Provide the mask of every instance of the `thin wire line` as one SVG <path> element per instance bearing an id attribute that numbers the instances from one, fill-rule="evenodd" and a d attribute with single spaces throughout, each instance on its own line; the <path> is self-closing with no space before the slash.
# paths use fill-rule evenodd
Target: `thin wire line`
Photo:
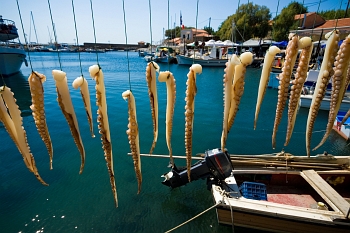
<path id="1" fill-rule="evenodd" d="M 16 0 L 17 4 L 18 11 L 19 15 L 22 28 L 22 30 L 24 37 L 27 49 L 28 59 L 29 57 L 30 66 L 33 73 L 32 62 L 31 64 L 31 59 L 29 51 L 28 42 L 26 38 L 23 24 L 21 13 L 19 5 L 18 0 Z"/>
<path id="2" fill-rule="evenodd" d="M 301 22 L 300 18 L 301 18 L 302 7 L 300 7 L 299 15 L 299 19 Z M 300 24 L 298 21 L 298 26 L 296 30 L 296 35 L 298 32 L 298 30 L 300 26 Z M 304 6 L 304 0 L 303 1 L 302 6 Z M 306 17 L 305 14 L 304 17 Z"/>
<path id="3" fill-rule="evenodd" d="M 275 22 L 277 19 L 278 10 L 279 6 L 280 0 L 278 0 L 278 2 L 275 16 L 275 20 L 273 20 L 273 26 L 272 30 L 271 43 L 272 45 L 272 41 L 274 37 Z"/>
<path id="4" fill-rule="evenodd" d="M 197 28 L 198 16 L 198 10 L 199 0 L 197 0 L 196 11 L 196 25 L 195 34 L 197 35 Z M 193 57 L 193 63 L 194 65 L 195 57 L 195 51 L 196 43 L 195 44 L 194 42 Z M 198 42 L 197 41 L 197 36 L 196 37 L 195 42 Z"/>
<path id="5" fill-rule="evenodd" d="M 91 13 L 92 17 L 93 32 L 94 34 L 94 46 L 95 52 L 97 59 L 96 57 L 97 61 L 97 64 L 99 67 L 100 68 L 98 56 L 98 53 L 96 49 L 96 34 L 95 29 L 94 16 L 93 11 L 92 0 L 90 0 Z"/>
<path id="6" fill-rule="evenodd" d="M 312 29 L 311 34 L 311 38 L 312 38 L 314 27 L 315 27 L 316 19 L 319 9 L 321 1 L 322 0 L 319 0 L 318 7 L 315 15 Z"/>
<path id="7" fill-rule="evenodd" d="M 152 40 L 153 40 L 152 37 L 152 22 L 151 18 L 152 20 L 151 7 L 151 0 L 149 0 L 149 13 L 150 19 L 149 17 L 150 30 L 150 34 L 151 44 L 150 42 L 151 48 L 151 60 L 153 60 L 152 53 L 152 47 L 153 49 Z"/>
<path id="8" fill-rule="evenodd" d="M 245 27 L 246 17 L 244 17 L 244 24 L 243 35 L 243 39 L 242 37 L 243 41 L 242 46 L 243 48 L 243 44 L 245 40 L 244 37 L 245 31 Z M 248 0 L 247 7 L 247 13 L 249 9 L 249 0 Z"/>
<path id="9" fill-rule="evenodd" d="M 338 17 L 336 20 L 335 30 L 337 27 L 338 21 Z M 341 9 L 342 3 L 343 0 L 341 0 L 340 6 L 339 9 Z M 336 19 L 337 12 L 336 10 L 335 13 L 335 17 Z"/>
<path id="10" fill-rule="evenodd" d="M 33 26 L 36 38 L 37 45 L 38 43 L 39 45 L 37 34 L 35 25 L 34 20 L 34 18 L 31 10 L 31 17 L 33 22 Z"/>
<path id="11" fill-rule="evenodd" d="M 126 45 L 128 44 L 127 35 L 126 19 L 125 11 L 125 7 L 124 0 L 122 0 L 123 5 L 123 9 L 124 21 L 125 37 Z M 131 92 L 131 86 L 130 71 L 129 59 L 128 52 L 128 48 L 127 51 L 127 60 L 128 68 L 129 84 L 129 89 Z"/>
<path id="12" fill-rule="evenodd" d="M 167 55 L 168 70 L 170 70 L 170 59 L 169 58 L 170 54 L 170 50 L 168 48 L 168 54 L 167 52 L 168 57 Z M 170 32 L 169 29 L 169 21 L 170 9 L 170 5 L 169 0 L 168 1 L 168 32 Z M 169 47 L 169 39 L 167 43 L 168 45 Z"/>
<path id="13" fill-rule="evenodd" d="M 73 15 L 74 21 L 75 31 L 77 43 L 77 45 L 79 45 L 78 36 L 76 21 L 74 6 L 74 1 L 72 0 L 72 5 Z M 78 54 L 80 66 L 81 75 L 84 79 L 82 68 L 80 53 L 79 48 L 78 50 Z"/>
<path id="14" fill-rule="evenodd" d="M 62 70 L 62 68 L 60 56 L 60 52 L 59 52 L 57 47 L 58 45 L 56 32 L 53 20 L 51 8 L 50 3 L 50 1 L 48 0 L 48 5 L 51 19 L 52 27 L 53 27 L 53 31 L 55 39 L 55 47 L 57 51 L 58 57 L 60 68 L 61 72 Z"/>

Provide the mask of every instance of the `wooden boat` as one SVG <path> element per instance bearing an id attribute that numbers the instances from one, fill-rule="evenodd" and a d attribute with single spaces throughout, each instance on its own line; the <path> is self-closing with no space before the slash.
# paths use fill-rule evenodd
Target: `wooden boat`
<path id="1" fill-rule="evenodd" d="M 169 64 L 177 63 L 176 57 L 174 55 L 173 57 L 174 51 L 172 47 L 164 46 L 158 46 L 155 53 L 154 60 L 159 63 L 171 63 Z"/>
<path id="2" fill-rule="evenodd" d="M 346 113 L 347 112 L 339 111 L 336 118 L 334 122 L 333 130 L 336 132 L 346 140 L 348 141 L 350 138 L 350 118 L 348 118 L 342 125 L 341 123 Z"/>
<path id="3" fill-rule="evenodd" d="M 241 156 L 231 157 L 232 164 L 236 168 L 232 172 L 230 177 L 226 178 L 224 182 L 212 185 L 212 193 L 214 201 L 217 205 L 216 210 L 219 223 L 275 232 L 348 232 L 350 228 L 350 221 L 349 217 L 350 211 L 350 156 L 344 156 L 334 157 L 330 155 L 321 155 L 309 158 L 282 153 L 274 156 Z"/>

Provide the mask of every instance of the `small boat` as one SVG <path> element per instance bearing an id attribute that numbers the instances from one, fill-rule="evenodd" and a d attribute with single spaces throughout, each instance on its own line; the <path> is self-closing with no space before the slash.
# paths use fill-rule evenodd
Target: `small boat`
<path id="1" fill-rule="evenodd" d="M 174 52 L 173 48 L 166 46 L 158 46 L 156 49 L 155 55 L 154 56 L 154 60 L 159 63 L 171 63 L 169 64 L 177 63 L 177 59 L 176 58 L 173 54 L 174 54 Z"/>
<path id="2" fill-rule="evenodd" d="M 233 170 L 232 175 L 226 179 L 221 185 L 212 185 L 212 193 L 216 207 L 217 218 L 219 223 L 262 230 L 272 232 L 287 232 L 294 233 L 301 232 L 306 233 L 329 232 L 349 232 L 350 226 L 349 211 L 350 213 L 350 170 L 331 170 L 316 171 L 312 169 L 300 170 L 293 169 L 291 170 L 281 168 L 261 169 L 250 169 L 247 168 L 240 170 Z"/>
<path id="3" fill-rule="evenodd" d="M 303 95 L 303 93 L 300 97 L 300 107 L 310 108 L 310 107 L 312 100 L 312 94 L 307 94 Z M 322 101 L 319 109 L 329 111 L 330 107 L 330 102 L 331 98 L 329 94 L 327 92 L 326 95 L 323 99 Z M 339 111 L 343 111 L 344 112 L 348 111 L 349 108 L 350 110 L 350 98 L 346 95 L 345 95 L 341 103 Z"/>
<path id="4" fill-rule="evenodd" d="M 181 65 L 187 65 L 191 66 L 194 63 L 199 64 L 203 66 L 216 67 L 225 67 L 225 65 L 228 60 L 228 56 L 223 57 L 222 53 L 222 49 L 219 47 L 212 47 L 210 50 L 209 54 L 202 54 L 198 52 L 195 53 L 195 55 L 191 54 L 183 55 L 177 55 L 178 64 Z"/>
<path id="5" fill-rule="evenodd" d="M 4 19 L 0 15 L 0 73 L 5 76 L 8 76 L 19 72 L 21 67 L 24 61 L 26 64 L 26 54 L 24 48 L 20 42 L 16 42 L 13 40 L 18 39 L 18 33 L 14 21 L 8 19 Z"/>
<path id="6" fill-rule="evenodd" d="M 333 130 L 336 132 L 346 140 L 348 141 L 350 138 L 350 118 L 348 118 L 342 125 L 341 123 L 343 119 L 347 112 L 339 111 L 336 118 L 334 122 Z"/>

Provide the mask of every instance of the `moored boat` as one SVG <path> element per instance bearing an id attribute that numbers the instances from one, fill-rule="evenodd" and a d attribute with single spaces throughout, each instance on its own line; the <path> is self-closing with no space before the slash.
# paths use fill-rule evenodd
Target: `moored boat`
<path id="1" fill-rule="evenodd" d="M 346 112 L 340 111 L 339 111 L 336 118 L 334 122 L 333 130 L 336 132 L 346 140 L 348 141 L 350 138 L 350 118 L 346 119 L 344 123 L 342 123 L 344 116 L 345 118 Z"/>
<path id="2" fill-rule="evenodd" d="M 6 19 L 4 19 L 0 15 L 0 73 L 6 76 L 14 74 L 20 71 L 21 65 L 22 67 L 23 62 L 26 62 L 25 58 L 26 58 L 25 50 L 24 50 L 22 45 L 18 42 L 15 42 L 14 39 L 18 39 L 18 33 L 14 21 Z"/>
<path id="3" fill-rule="evenodd" d="M 310 107 L 312 100 L 313 95 L 311 94 L 307 94 L 305 95 L 301 95 L 300 100 L 300 107 L 310 108 Z M 327 112 L 330 108 L 330 103 L 331 99 L 329 95 L 327 95 L 322 99 L 319 110 L 327 110 Z M 345 96 L 341 103 L 339 111 L 347 111 L 349 108 L 350 110 L 350 98 L 347 96 Z"/>

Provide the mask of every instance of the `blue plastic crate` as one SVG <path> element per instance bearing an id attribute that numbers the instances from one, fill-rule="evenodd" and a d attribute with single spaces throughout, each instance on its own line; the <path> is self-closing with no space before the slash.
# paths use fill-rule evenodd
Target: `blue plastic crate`
<path id="1" fill-rule="evenodd" d="M 241 192 L 243 196 L 244 197 L 249 199 L 260 200 L 267 200 L 267 195 L 266 188 L 265 184 L 261 183 L 251 182 L 243 182 L 241 186 L 240 187 Z"/>

